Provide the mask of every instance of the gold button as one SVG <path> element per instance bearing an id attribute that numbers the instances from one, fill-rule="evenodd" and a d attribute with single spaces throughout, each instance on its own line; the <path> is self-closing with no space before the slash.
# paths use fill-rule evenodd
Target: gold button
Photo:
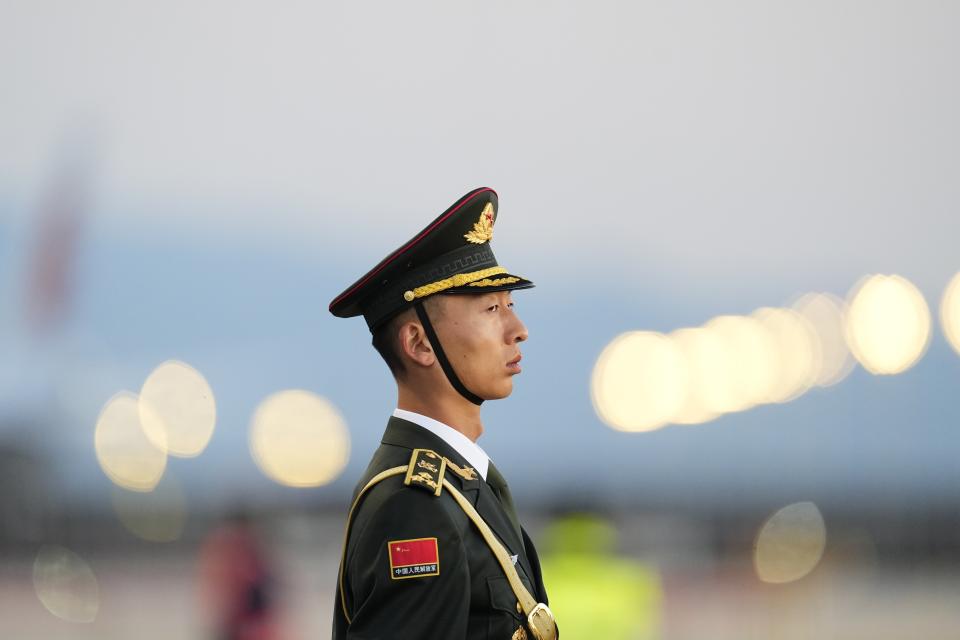
<path id="1" fill-rule="evenodd" d="M 415 295 L 413 291 L 407 290 L 409 291 L 404 292 L 403 296 L 404 298 L 407 302 L 411 302 L 415 299 Z"/>
<path id="2" fill-rule="evenodd" d="M 521 614 L 522 614 L 522 609 L 521 605 L 518 600 L 516 606 L 517 612 Z"/>

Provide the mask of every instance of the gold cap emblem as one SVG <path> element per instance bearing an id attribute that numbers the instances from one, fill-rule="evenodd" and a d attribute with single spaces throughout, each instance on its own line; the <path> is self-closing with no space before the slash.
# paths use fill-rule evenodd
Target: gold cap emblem
<path id="1" fill-rule="evenodd" d="M 493 204 L 489 201 L 484 207 L 479 219 L 474 225 L 473 229 L 464 235 L 465 239 L 474 244 L 482 244 L 491 240 L 493 235 L 494 214 L 493 209 Z"/>

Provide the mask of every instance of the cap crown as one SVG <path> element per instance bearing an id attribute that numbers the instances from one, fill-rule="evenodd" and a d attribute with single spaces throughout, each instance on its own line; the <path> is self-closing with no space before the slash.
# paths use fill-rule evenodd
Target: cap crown
<path id="1" fill-rule="evenodd" d="M 412 238 L 390 254 L 330 302 L 329 312 L 338 317 L 363 316 L 372 331 L 397 313 L 413 305 L 417 300 L 439 293 L 479 293 L 502 290 L 534 287 L 531 281 L 509 273 L 498 264 L 490 245 L 497 219 L 498 197 L 491 188 L 478 188 L 463 196 Z"/>

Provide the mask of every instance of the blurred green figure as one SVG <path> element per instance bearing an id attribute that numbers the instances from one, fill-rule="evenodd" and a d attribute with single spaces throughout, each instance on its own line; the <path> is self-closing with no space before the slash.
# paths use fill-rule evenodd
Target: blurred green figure
<path id="1" fill-rule="evenodd" d="M 662 591 L 660 579 L 657 571 L 638 562 L 614 555 L 618 535 L 612 525 L 598 517 L 586 514 L 576 514 L 557 519 L 547 529 L 544 536 L 546 554 L 542 558 L 542 569 L 545 581 L 550 585 L 550 606 L 556 616 L 564 640 L 582 640 L 602 638 L 606 640 L 656 640 L 660 638 Z"/>

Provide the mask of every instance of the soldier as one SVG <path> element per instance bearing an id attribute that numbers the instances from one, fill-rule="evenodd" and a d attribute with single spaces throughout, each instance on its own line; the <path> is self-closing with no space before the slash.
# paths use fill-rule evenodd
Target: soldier
<path id="1" fill-rule="evenodd" d="M 490 246 L 497 215 L 497 196 L 492 189 L 482 188 L 469 192 L 330 303 L 330 312 L 339 317 L 363 316 L 373 336 L 373 344 L 388 365 L 398 385 L 398 406 L 389 420 L 382 441 L 354 493 L 341 560 L 333 626 L 333 638 L 488 639 L 555 639 L 557 632 L 544 587 L 536 550 L 526 531 L 521 528 L 506 481 L 476 442 L 483 430 L 479 408 L 484 401 L 507 397 L 520 370 L 521 346 L 528 332 L 514 311 L 511 290 L 534 287 L 532 282 L 499 267 Z"/>

